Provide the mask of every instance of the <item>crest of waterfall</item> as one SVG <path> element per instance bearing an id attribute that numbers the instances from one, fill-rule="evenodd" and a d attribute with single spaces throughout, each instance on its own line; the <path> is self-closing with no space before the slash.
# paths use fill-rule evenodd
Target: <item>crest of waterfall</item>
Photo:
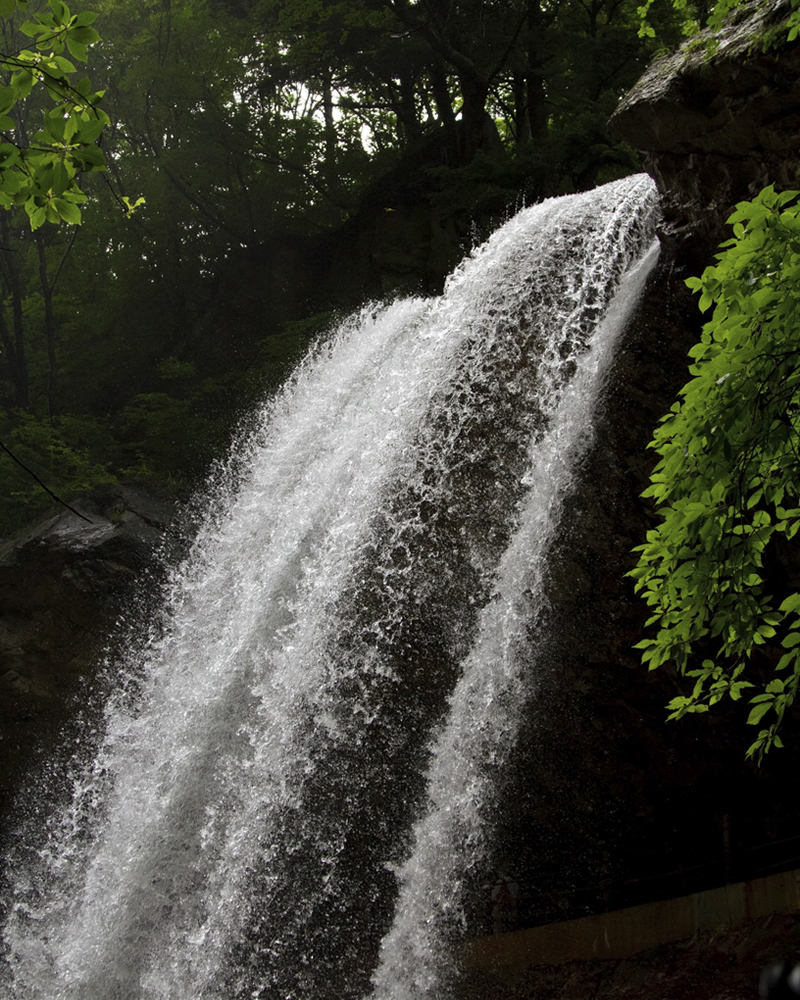
<path id="1" fill-rule="evenodd" d="M 547 627 L 545 566 L 560 507 L 592 435 L 592 421 L 615 346 L 654 259 L 655 190 L 641 175 L 523 210 L 459 267 L 438 300 L 413 299 L 364 308 L 321 343 L 265 411 L 237 454 L 241 474 L 201 528 L 188 558 L 172 573 L 163 621 L 116 667 L 124 693 L 108 703 L 103 740 L 92 760 L 75 769 L 72 800 L 55 807 L 37 842 L 24 824 L 10 850 L 11 887 L 0 994 L 18 1000 L 197 1000 L 445 997 L 465 923 L 466 886 L 484 859 L 491 832 L 491 778 L 512 748 L 520 713 L 534 710 L 538 635 Z"/>

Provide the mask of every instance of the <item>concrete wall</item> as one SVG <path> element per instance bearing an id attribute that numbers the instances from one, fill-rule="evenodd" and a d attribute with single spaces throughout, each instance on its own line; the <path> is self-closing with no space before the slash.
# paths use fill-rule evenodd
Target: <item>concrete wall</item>
<path id="1" fill-rule="evenodd" d="M 674 899 L 642 905 L 567 922 L 489 936 L 470 942 L 464 950 L 463 960 L 466 969 L 514 969 L 536 965 L 595 959 L 623 959 L 652 947 L 688 938 L 698 931 L 733 925 L 772 914 L 797 912 L 800 908 L 800 869 Z"/>

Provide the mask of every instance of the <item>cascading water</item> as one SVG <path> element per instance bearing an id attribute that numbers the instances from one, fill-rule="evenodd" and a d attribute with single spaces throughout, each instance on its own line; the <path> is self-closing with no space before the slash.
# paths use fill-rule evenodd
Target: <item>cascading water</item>
<path id="1" fill-rule="evenodd" d="M 89 764 L 76 771 L 73 800 L 54 812 L 40 844 L 20 835 L 10 850 L 12 884 L 0 994 L 20 1000 L 182 1000 L 251 998 L 411 1000 L 446 996 L 470 878 L 485 857 L 492 777 L 508 752 L 535 682 L 537 632 L 546 627 L 545 561 L 563 497 L 591 434 L 592 414 L 617 339 L 654 257 L 655 191 L 642 175 L 524 210 L 458 269 L 440 300 L 410 300 L 365 310 L 345 324 L 305 362 L 238 452 L 241 473 L 219 516 L 209 516 L 184 564 L 173 573 L 163 624 L 115 669 L 137 690 L 110 701 L 102 746 Z"/>

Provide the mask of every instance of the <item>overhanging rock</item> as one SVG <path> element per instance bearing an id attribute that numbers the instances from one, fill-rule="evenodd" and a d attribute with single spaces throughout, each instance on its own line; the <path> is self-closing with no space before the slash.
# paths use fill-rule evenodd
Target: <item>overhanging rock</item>
<path id="1" fill-rule="evenodd" d="M 645 165 L 660 189 L 667 226 L 680 233 L 689 231 L 716 244 L 728 235 L 722 225 L 736 202 L 749 198 L 769 183 L 783 189 L 800 186 L 800 43 L 787 41 L 790 5 L 782 0 L 762 4 L 747 4 L 737 10 L 719 32 L 705 31 L 685 43 L 678 51 L 655 61 L 623 100 L 610 122 L 611 130 L 645 155 Z"/>

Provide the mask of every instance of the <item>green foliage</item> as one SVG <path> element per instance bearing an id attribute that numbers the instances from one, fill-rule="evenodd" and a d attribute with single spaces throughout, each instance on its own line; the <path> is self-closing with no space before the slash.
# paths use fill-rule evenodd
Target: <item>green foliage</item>
<path id="1" fill-rule="evenodd" d="M 31 414 L 17 413 L 0 422 L 0 437 L 16 458 L 59 496 L 71 498 L 100 483 L 116 482 L 116 477 L 110 470 L 106 460 L 113 447 L 113 439 L 109 427 L 102 422 L 90 417 L 69 416 L 52 420 L 41 420 Z M 3 485 L 0 501 L 0 522 L 4 533 L 22 525 L 49 509 L 54 501 L 6 451 L 0 451 L 0 481 Z"/>
<path id="2" fill-rule="evenodd" d="M 523 190 L 528 200 L 579 189 L 638 168 L 633 152 L 617 147 L 605 124 L 621 92 L 634 83 L 656 46 L 638 38 L 637 0 L 566 0 L 558 4 L 519 0 L 246 0 L 92 0 L 103 38 L 96 38 L 94 14 L 73 14 L 62 1 L 0 2 L 0 50 L 7 75 L 0 83 L 0 208 L 0 299 L 0 440 L 19 448 L 23 426 L 43 429 L 23 450 L 36 474 L 61 495 L 104 475 L 167 480 L 180 487 L 196 485 L 244 412 L 285 378 L 320 318 L 308 314 L 347 306 L 359 294 L 360 267 L 333 288 L 328 236 L 359 211 L 380 221 L 385 207 L 416 220 L 427 201 L 435 219 L 437 261 L 467 245 L 473 233 L 506 215 Z M 25 517 L 37 486 L 4 477 L 0 494 L 0 526 Z M 86 455 L 85 474 L 70 476 L 54 458 L 53 434 L 75 455 Z M 667 43 L 677 34 L 671 6 L 653 12 L 659 39 Z M 87 55 L 104 92 L 94 92 L 78 67 Z"/>
<path id="3" fill-rule="evenodd" d="M 696 11 L 689 4 L 689 0 L 671 0 L 672 9 L 680 16 L 682 33 L 687 36 L 697 33 L 701 27 L 696 15 Z M 651 11 L 656 0 L 647 0 L 637 10 L 640 21 L 638 34 L 643 38 L 647 37 L 654 38 L 657 32 L 650 20 Z M 720 6 L 728 1 L 720 0 Z M 733 0 L 737 3 L 741 0 Z"/>
<path id="4" fill-rule="evenodd" d="M 99 107 L 104 91 L 93 91 L 88 77 L 80 75 L 75 65 L 64 53 L 83 63 L 88 57 L 88 48 L 101 38 L 92 25 L 98 15 L 90 12 L 72 14 L 63 0 L 48 0 L 47 11 L 35 13 L 21 25 L 20 31 L 33 40 L 33 47 L 0 55 L 0 67 L 7 75 L 5 84 L 0 89 L 0 207 L 24 206 L 33 231 L 45 222 L 81 224 L 81 207 L 88 197 L 80 185 L 80 175 L 105 170 L 105 157 L 96 142 L 110 119 Z M 33 100 L 35 90 L 45 90 L 54 105 L 42 111 L 42 126 L 28 139 L 19 113 L 20 105 Z M 27 9 L 27 0 L 0 0 L 0 15 L 9 19 L 17 8 Z"/>
<path id="5" fill-rule="evenodd" d="M 720 30 L 733 12 L 744 6 L 746 0 L 719 0 L 709 9 L 699 0 L 694 3 L 690 0 L 671 0 L 672 7 L 681 16 L 683 33 L 688 36 L 695 35 L 703 27 L 716 31 Z M 800 34 L 800 0 L 790 0 L 791 10 L 786 25 L 787 31 L 781 33 L 787 42 L 795 41 Z M 655 31 L 649 19 L 655 0 L 646 0 L 638 9 L 640 21 L 639 33 L 641 37 L 655 37 Z M 706 8 L 708 12 L 704 22 L 702 14 Z"/>
<path id="6" fill-rule="evenodd" d="M 691 379 L 657 430 L 651 446 L 661 455 L 645 495 L 654 498 L 663 521 L 639 548 L 639 565 L 631 573 L 651 608 L 656 635 L 637 644 L 650 670 L 670 662 L 694 681 L 691 693 L 670 702 L 671 719 L 707 710 L 727 695 L 735 701 L 754 690 L 748 722 L 761 727 L 747 754 L 759 759 L 773 746 L 780 746 L 779 727 L 800 685 L 800 592 L 772 592 L 765 568 L 780 549 L 795 551 L 800 521 L 800 481 L 797 474 L 800 439 L 800 208 L 795 191 L 776 193 L 770 185 L 751 202 L 741 202 L 729 220 L 734 234 L 717 255 L 717 263 L 686 283 L 700 295 L 700 310 L 713 312 L 692 352 Z M 699 650 L 704 657 L 699 667 L 691 656 Z"/>
<path id="7" fill-rule="evenodd" d="M 719 30 L 732 13 L 743 5 L 744 0 L 719 0 L 710 10 L 706 26 L 713 31 Z M 787 23 L 788 31 L 785 39 L 790 42 L 796 39 L 800 30 L 800 0 L 790 0 L 791 9 Z"/>

